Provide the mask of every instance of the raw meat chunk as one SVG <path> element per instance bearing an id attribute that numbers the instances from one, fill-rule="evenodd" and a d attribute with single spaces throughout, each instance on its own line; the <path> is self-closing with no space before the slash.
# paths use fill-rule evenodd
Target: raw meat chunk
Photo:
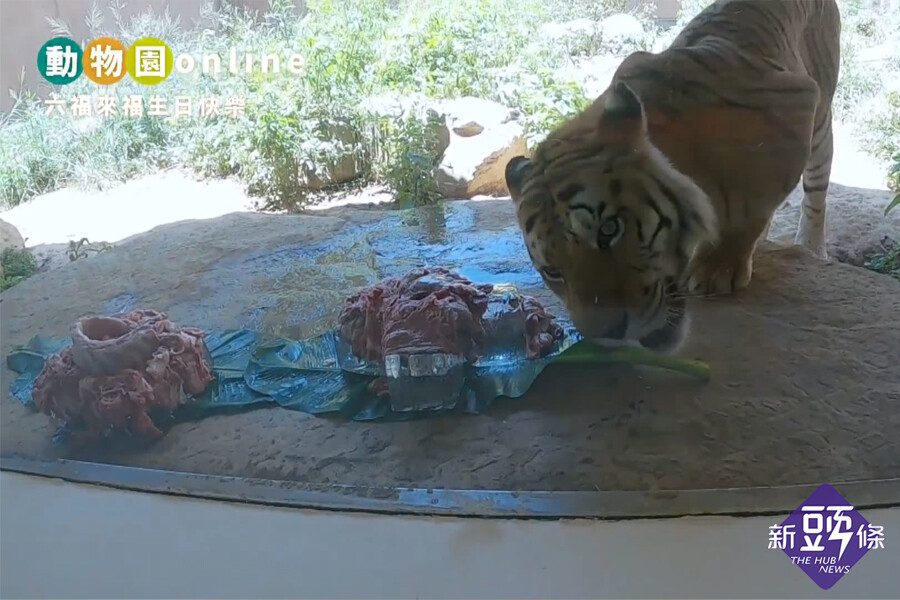
<path id="1" fill-rule="evenodd" d="M 185 394 L 197 395 L 205 391 L 213 376 L 200 329 L 176 327 L 164 313 L 152 310 L 139 310 L 116 317 L 85 317 L 72 326 L 72 346 L 49 358 L 35 382 L 33 398 L 38 409 L 64 423 L 78 443 L 90 444 L 123 432 L 141 439 L 155 439 L 163 435 L 150 415 L 170 413 L 185 401 Z"/>

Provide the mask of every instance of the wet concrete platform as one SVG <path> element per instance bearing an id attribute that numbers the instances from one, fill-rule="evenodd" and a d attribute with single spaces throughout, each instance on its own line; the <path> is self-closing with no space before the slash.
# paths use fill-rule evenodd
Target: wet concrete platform
<path id="1" fill-rule="evenodd" d="M 27 411 L 4 393 L 13 372 L 3 368 L 2 457 L 47 465 L 59 458 L 166 471 L 283 482 L 291 489 L 361 491 L 411 489 L 490 490 L 509 492 L 623 493 L 622 507 L 647 497 L 664 509 L 668 498 L 681 498 L 668 513 L 693 512 L 690 506 L 727 506 L 709 491 L 739 490 L 732 512 L 783 510 L 802 501 L 807 486 L 853 481 L 859 497 L 874 504 L 900 502 L 896 482 L 900 467 L 900 282 L 856 267 L 818 261 L 799 250 L 767 246 L 759 250 L 752 287 L 734 298 L 692 301 L 693 330 L 684 354 L 708 361 L 714 376 L 706 385 L 669 372 L 633 367 L 548 367 L 524 398 L 499 400 L 487 414 L 446 416 L 406 422 L 351 422 L 335 417 L 319 417 L 272 407 L 218 415 L 172 426 L 164 439 L 145 450 L 90 454 L 51 444 L 54 428 L 45 416 Z M 298 338 L 317 334 L 332 326 L 343 298 L 355 288 L 424 264 L 454 267 L 477 281 L 511 282 L 561 311 L 528 262 L 508 201 L 456 202 L 439 209 L 399 212 L 343 209 L 318 216 L 278 216 L 243 213 L 161 227 L 120 244 L 116 249 L 24 282 L 2 295 L 2 354 L 36 334 L 64 336 L 73 320 L 84 314 L 143 306 L 164 309 L 176 322 L 210 328 L 252 327 L 269 334 Z"/>

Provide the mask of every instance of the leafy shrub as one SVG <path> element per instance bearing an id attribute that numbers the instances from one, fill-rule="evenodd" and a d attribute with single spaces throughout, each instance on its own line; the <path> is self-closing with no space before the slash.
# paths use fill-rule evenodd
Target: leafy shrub
<path id="1" fill-rule="evenodd" d="M 97 121 L 75 121 L 68 115 L 49 115 L 32 97 L 22 96 L 12 114 L 0 126 L 0 202 L 9 206 L 66 184 L 102 185 L 166 166 L 188 166 L 207 176 L 236 175 L 271 208 L 292 210 L 305 204 L 308 182 L 347 160 L 355 161 L 364 180 L 388 183 L 404 201 L 426 202 L 436 194 L 424 186 L 435 166 L 422 157 L 422 122 L 406 118 L 386 124 L 363 111 L 364 99 L 379 94 L 420 94 L 433 99 L 472 95 L 500 102 L 519 112 L 531 145 L 591 101 L 578 69 L 590 69 L 589 57 L 598 53 L 617 56 L 641 47 L 649 49 L 660 34 L 652 25 L 634 47 L 610 48 L 589 26 L 569 43 L 544 25 L 577 20 L 589 25 L 635 4 L 624 0 L 371 0 L 309 0 L 304 15 L 298 15 L 293 0 L 274 0 L 264 16 L 223 2 L 209 2 L 201 18 L 205 28 L 189 31 L 167 13 L 144 12 L 131 19 L 124 18 L 113 1 L 106 22 L 97 9 L 87 17 L 91 36 L 112 35 L 127 43 L 149 34 L 166 40 L 176 53 L 190 52 L 198 63 L 201 53 L 226 54 L 231 47 L 284 56 L 295 51 L 305 56 L 306 68 L 302 77 L 286 72 L 230 75 L 177 74 L 150 90 L 126 78 L 113 87 L 102 89 L 83 79 L 58 90 L 67 105 L 75 95 L 161 95 L 170 101 L 177 96 L 247 99 L 245 113 L 240 119 L 226 116 L 180 120 L 152 118 L 134 119 L 120 115 Z M 710 0 L 685 0 L 681 23 L 705 6 Z M 884 35 L 881 21 L 855 28 L 874 39 Z M 639 17 L 648 24 L 650 4 L 641 4 Z M 65 23 L 54 22 L 54 33 L 67 34 Z"/>
<path id="2" fill-rule="evenodd" d="M 2 273 L 2 278 L 0 278 L 0 291 L 4 291 L 34 274 L 38 268 L 36 260 L 29 250 L 10 247 L 4 249 L 0 255 L 0 273 Z"/>
<path id="3" fill-rule="evenodd" d="M 154 118 L 146 117 L 138 119 L 118 118 L 98 121 L 84 120 L 77 122 L 59 114 L 49 115 L 32 94 L 20 95 L 5 123 L 0 126 L 0 204 L 15 205 L 33 196 L 72 183 L 99 185 L 109 182 L 126 179 L 149 169 L 167 165 L 171 156 L 168 146 L 170 132 L 167 126 Z"/>
<path id="4" fill-rule="evenodd" d="M 100 186 L 170 165 L 187 165 L 208 176 L 237 175 L 252 193 L 264 197 L 267 208 L 292 209 L 304 205 L 307 180 L 350 157 L 360 163 L 363 176 L 390 184 L 401 196 L 426 201 L 435 194 L 422 186 L 434 166 L 418 160 L 420 140 L 397 137 L 418 135 L 417 123 L 409 120 L 376 127 L 360 106 L 364 98 L 378 93 L 422 93 L 434 99 L 471 95 L 507 102 L 521 113 L 530 136 L 537 137 L 587 103 L 578 83 L 557 74 L 569 57 L 548 43 L 532 44 L 541 25 L 553 19 L 559 6 L 545 5 L 538 0 L 436 0 L 422 4 L 413 0 L 309 1 L 305 16 L 297 16 L 292 0 L 276 0 L 265 16 L 227 4 L 206 6 L 201 20 L 210 28 L 185 32 L 176 18 L 147 11 L 130 20 L 123 17 L 113 1 L 107 21 L 96 7 L 87 18 L 91 36 L 111 35 L 128 44 L 140 36 L 153 35 L 166 40 L 176 53 L 189 52 L 198 60 L 206 52 L 225 56 L 231 47 L 251 49 L 255 54 L 301 52 L 307 65 L 302 77 L 287 72 L 221 76 L 177 74 L 149 91 L 127 77 L 112 88 L 101 89 L 83 78 L 58 90 L 67 108 L 75 96 L 114 92 L 120 99 L 130 95 L 160 95 L 170 101 L 178 96 L 246 99 L 245 114 L 239 118 L 224 116 L 178 120 L 149 117 L 137 120 L 120 114 L 100 120 L 72 118 L 69 114 L 51 114 L 32 96 L 23 94 L 0 127 L 0 203 L 13 206 L 35 195 L 69 184 Z M 513 76 L 514 91 L 503 87 L 516 65 L 524 65 L 539 77 Z M 598 19 L 618 5 L 618 0 L 590 4 Z M 66 24 L 54 21 L 54 34 L 68 35 Z M 349 133 L 335 140 L 335 127 Z"/>
<path id="5" fill-rule="evenodd" d="M 437 131 L 439 118 L 436 114 L 423 111 L 408 111 L 398 119 L 383 118 L 379 119 L 375 139 L 376 178 L 389 183 L 394 190 L 396 200 L 401 206 L 422 205 L 431 203 L 440 197 L 435 178 L 437 164 L 440 158 L 435 151 L 438 146 Z"/>
<path id="6" fill-rule="evenodd" d="M 888 186 L 895 194 L 892 200 L 885 209 L 885 216 L 898 206 L 900 206 L 900 150 L 893 157 L 893 164 L 889 173 L 888 180 Z"/>
<path id="7" fill-rule="evenodd" d="M 893 242 L 888 242 L 883 252 L 878 253 L 865 262 L 864 266 L 869 269 L 876 272 L 888 275 L 900 280 L 900 244 Z"/>
<path id="8" fill-rule="evenodd" d="M 528 34 L 536 29 L 537 23 L 523 23 L 522 14 L 540 14 L 542 9 L 536 0 L 431 0 L 427 2 L 402 2 L 393 31 L 382 41 L 382 57 L 375 66 L 375 74 L 379 86 L 400 92 L 421 92 L 431 97 L 448 98 L 463 96 L 489 96 L 493 86 L 491 70 L 512 64 L 528 40 Z"/>
<path id="9" fill-rule="evenodd" d="M 508 106 L 514 107 L 521 114 L 529 147 L 533 146 L 540 141 L 551 131 L 566 119 L 586 108 L 594 100 L 586 95 L 584 90 L 578 82 L 562 78 L 548 68 L 541 68 L 538 64 L 510 70 L 501 76 L 502 83 L 495 94 L 494 99 Z"/>
<path id="10" fill-rule="evenodd" d="M 838 85 L 833 104 L 837 119 L 857 126 L 860 134 L 865 137 L 870 127 L 868 123 L 870 114 L 883 112 L 889 96 L 888 83 L 900 79 L 900 61 L 896 57 L 884 56 L 879 60 L 878 55 L 873 49 L 897 39 L 900 34 L 900 16 L 894 11 L 878 11 L 878 5 L 868 0 L 838 0 L 842 23 L 841 34 L 841 59 Z"/>

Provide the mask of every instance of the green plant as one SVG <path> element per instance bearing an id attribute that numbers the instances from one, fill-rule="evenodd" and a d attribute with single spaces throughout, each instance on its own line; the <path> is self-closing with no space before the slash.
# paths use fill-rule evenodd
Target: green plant
<path id="1" fill-rule="evenodd" d="M 870 153 L 881 158 L 890 159 L 896 162 L 900 152 L 900 92 L 892 92 L 887 94 L 882 105 L 875 110 L 863 122 L 863 139 Z"/>
<path id="2" fill-rule="evenodd" d="M 887 184 L 889 189 L 896 194 L 885 210 L 885 216 L 900 203 L 900 92 L 890 92 L 882 108 L 864 122 L 864 141 L 869 152 L 878 158 L 887 159 L 892 163 L 887 175 Z"/>
<path id="3" fill-rule="evenodd" d="M 436 167 L 440 157 L 436 152 L 439 142 L 437 133 L 440 119 L 436 114 L 419 115 L 414 112 L 410 112 L 397 119 L 381 119 L 378 126 L 378 132 L 375 141 L 375 176 L 393 189 L 397 203 L 401 206 L 408 206 L 428 204 L 440 197 L 435 178 Z"/>
<path id="4" fill-rule="evenodd" d="M 49 114 L 34 95 L 26 92 L 14 96 L 14 105 L 6 119 L 0 126 L 0 205 L 13 206 L 35 195 L 50 191 L 67 184 L 98 185 L 125 180 L 137 174 L 165 166 L 172 161 L 171 143 L 174 137 L 172 128 L 163 121 L 147 116 L 141 118 L 75 119 L 57 112 Z M 66 106 L 75 95 L 65 97 Z"/>
<path id="5" fill-rule="evenodd" d="M 148 117 L 137 119 L 118 114 L 102 119 L 74 119 L 71 115 L 51 114 L 31 94 L 18 94 L 14 110 L 0 122 L 0 204 L 10 206 L 65 185 L 102 186 L 167 166 L 188 166 L 207 176 L 237 175 L 268 209 L 293 210 L 306 204 L 312 181 L 331 182 L 327 175 L 352 161 L 354 177 L 389 183 L 404 202 L 425 203 L 437 196 L 427 178 L 434 165 L 423 159 L 422 123 L 401 119 L 386 125 L 361 108 L 366 98 L 385 93 L 403 95 L 415 92 L 435 99 L 471 95 L 502 102 L 521 113 L 530 141 L 539 139 L 558 123 L 584 107 L 588 100 L 580 83 L 560 72 L 573 64 L 571 53 L 551 39 L 539 38 L 542 24 L 577 18 L 598 20 L 625 7 L 625 0 L 553 0 L 434 0 L 424 3 L 413 0 L 309 0 L 305 14 L 299 15 L 292 0 L 274 0 L 268 13 L 261 16 L 226 2 L 207 2 L 201 18 L 209 28 L 187 31 L 177 19 L 148 10 L 128 19 L 115 0 L 105 12 L 94 6 L 87 19 L 90 36 L 111 35 L 127 43 L 147 34 L 165 39 L 176 52 L 199 56 L 212 52 L 226 57 L 231 48 L 250 49 L 255 55 L 299 52 L 305 57 L 305 71 L 299 76 L 288 72 L 215 75 L 174 75 L 151 91 L 127 78 L 103 91 L 83 78 L 58 90 L 65 108 L 79 97 L 113 92 L 117 97 L 159 95 L 170 102 L 178 96 L 246 99 L 244 115 L 180 119 Z M 63 22 L 50 23 L 55 34 L 71 35 Z M 588 46 L 577 53 L 600 51 Z"/>
<path id="6" fill-rule="evenodd" d="M 888 83 L 900 77 L 900 61 L 880 51 L 884 43 L 900 36 L 900 15 L 895 11 L 879 11 L 876 5 L 867 0 L 838 0 L 842 23 L 840 48 L 841 56 L 838 85 L 833 102 L 835 116 L 838 120 L 852 124 L 864 138 L 870 130 L 870 114 L 879 114 L 885 110 L 885 104 L 889 102 Z"/>
<path id="7" fill-rule="evenodd" d="M 877 272 L 889 275 L 900 280 L 900 243 L 885 237 L 882 243 L 884 250 L 870 257 L 864 264 L 867 268 Z M 894 193 L 894 197 L 885 208 L 884 212 L 885 218 L 893 210 L 900 206 L 900 149 L 893 156 L 893 164 L 889 173 L 888 186 Z"/>
<path id="8" fill-rule="evenodd" d="M 899 151 L 893 155 L 893 164 L 888 177 L 888 186 L 895 194 L 895 196 L 885 209 L 885 216 L 899 205 L 900 207 L 900 151 Z"/>
<path id="9" fill-rule="evenodd" d="M 74 261 L 80 258 L 86 258 L 91 253 L 100 253 L 113 248 L 113 245 L 106 242 L 91 243 L 87 238 L 82 238 L 77 241 L 70 241 L 68 245 L 67 255 L 70 261 Z"/>
<path id="10" fill-rule="evenodd" d="M 576 114 L 587 107 L 593 99 L 588 97 L 582 87 L 577 82 L 563 79 L 547 69 L 534 69 L 529 72 L 525 70 L 519 71 L 512 76 L 512 81 L 507 93 L 500 95 L 501 102 L 514 107 L 522 113 L 528 145 L 532 147 L 566 119 Z"/>
<path id="11" fill-rule="evenodd" d="M 381 43 L 381 57 L 373 68 L 377 83 L 381 87 L 402 92 L 420 92 L 432 97 L 445 98 L 472 95 L 485 97 L 490 94 L 493 84 L 493 69 L 510 64 L 528 43 L 528 33 L 540 23 L 523 24 L 521 14 L 540 14 L 540 5 L 533 0 L 434 0 L 426 3 L 402 2 L 394 28 Z"/>
<path id="12" fill-rule="evenodd" d="M 627 363 L 637 365 L 651 366 L 678 372 L 694 377 L 704 382 L 708 382 L 712 373 L 708 364 L 699 360 L 665 355 L 643 347 L 630 347 L 614 348 L 601 346 L 587 340 L 582 340 L 567 349 L 552 361 L 556 364 L 570 364 L 590 366 L 604 364 Z"/>
<path id="13" fill-rule="evenodd" d="M 6 290 L 34 274 L 38 268 L 37 262 L 32 254 L 29 250 L 10 247 L 4 249 L 0 255 L 0 274 L 2 274 L 2 278 L 0 278 L 0 291 Z"/>
<path id="14" fill-rule="evenodd" d="M 878 252 L 864 263 L 865 267 L 876 272 L 888 275 L 900 280 L 900 244 L 888 241 L 885 245 L 883 252 Z"/>

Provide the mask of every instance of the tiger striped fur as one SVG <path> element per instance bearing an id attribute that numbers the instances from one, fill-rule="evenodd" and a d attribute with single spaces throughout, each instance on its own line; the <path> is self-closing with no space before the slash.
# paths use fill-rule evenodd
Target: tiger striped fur
<path id="1" fill-rule="evenodd" d="M 548 286 L 561 298 L 580 333 L 595 339 L 631 340 L 656 349 L 675 349 L 687 328 L 684 299 L 689 294 L 727 294 L 749 285 L 753 252 L 775 212 L 803 176 L 803 208 L 795 242 L 825 257 L 825 197 L 829 181 L 832 154 L 831 103 L 838 75 L 840 19 L 835 0 L 718 0 L 689 23 L 667 50 L 657 54 L 638 52 L 623 60 L 607 90 L 587 109 L 552 132 L 530 157 L 516 157 L 506 166 L 506 178 L 529 255 Z"/>

